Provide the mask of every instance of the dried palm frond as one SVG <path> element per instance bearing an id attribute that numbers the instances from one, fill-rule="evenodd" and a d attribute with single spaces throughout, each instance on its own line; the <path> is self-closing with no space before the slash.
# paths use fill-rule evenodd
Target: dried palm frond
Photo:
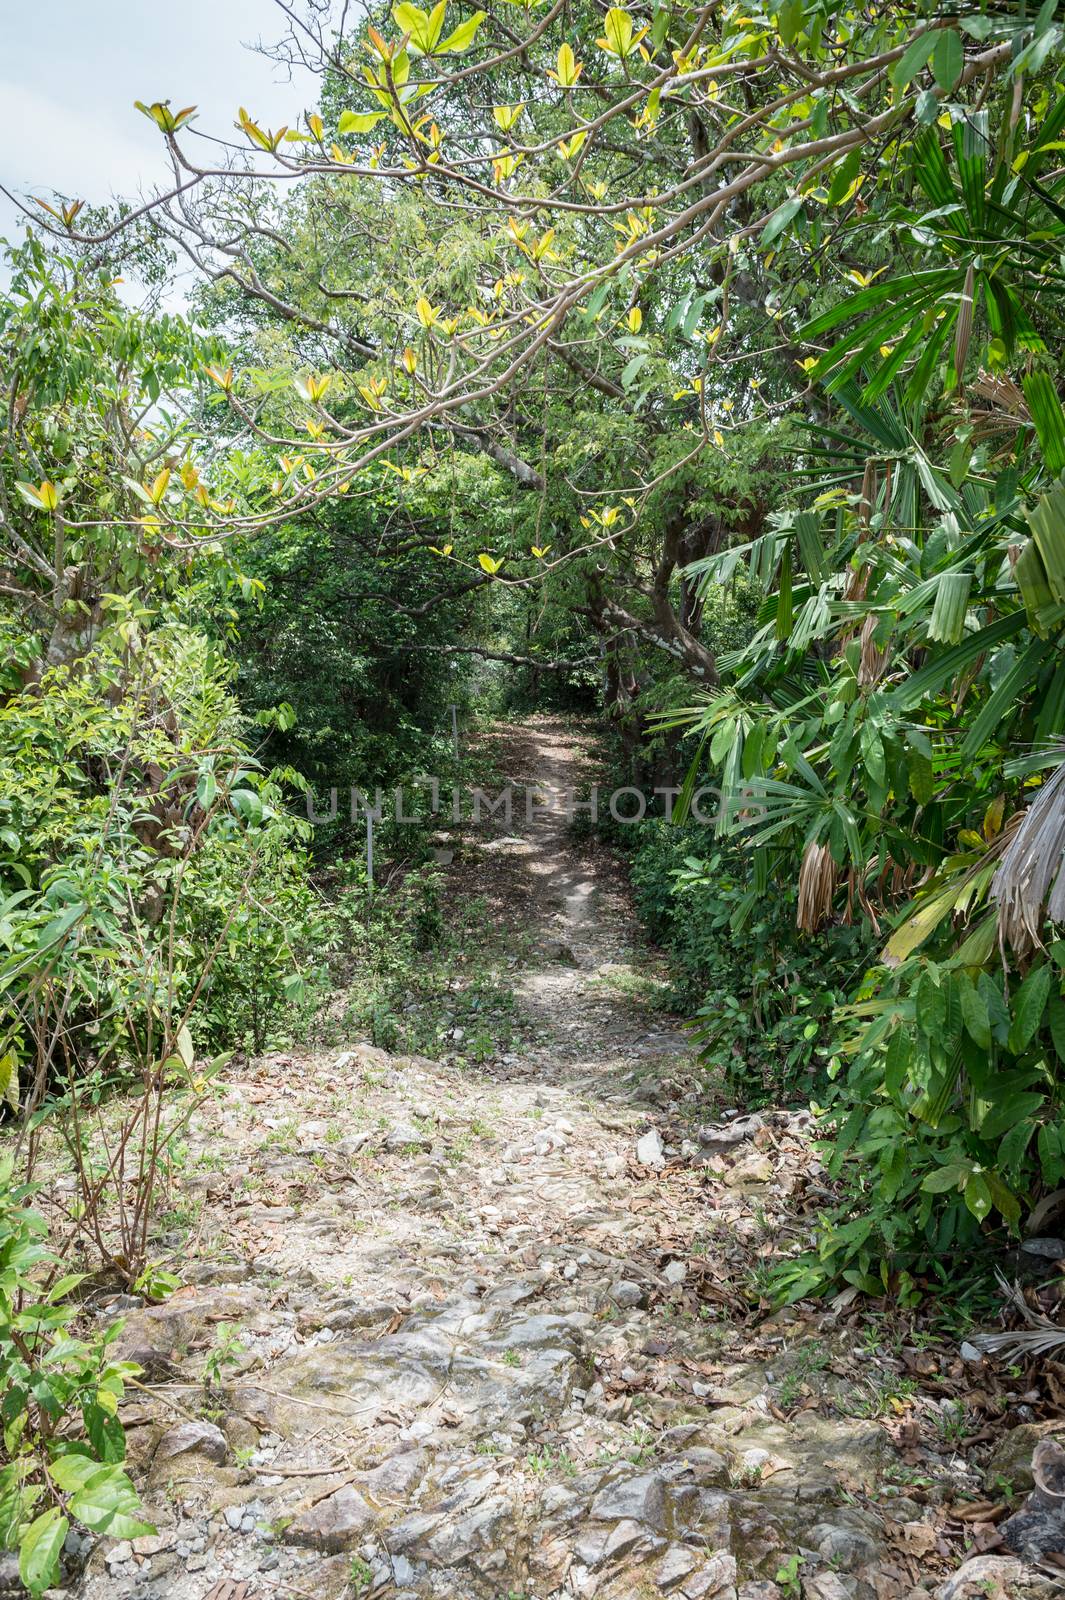
<path id="1" fill-rule="evenodd" d="M 1047 1321 L 1045 1326 L 1031 1329 L 971 1336 L 967 1342 L 982 1353 L 1004 1355 L 1008 1360 L 1028 1355 L 1042 1355 L 1065 1345 L 1065 1330 Z"/>
<path id="2" fill-rule="evenodd" d="M 1009 1283 L 996 1268 L 996 1276 L 1006 1298 L 1008 1308 L 1017 1311 L 1029 1326 L 1024 1329 L 974 1335 L 965 1341 L 983 1354 L 1005 1355 L 1008 1359 L 1028 1355 L 1042 1355 L 1065 1345 L 1065 1329 L 1031 1308 L 1025 1300 L 1019 1285 Z"/>
<path id="3" fill-rule="evenodd" d="M 877 486 L 876 461 L 872 458 L 868 458 L 865 465 L 858 509 L 858 521 L 863 530 L 868 531 L 871 516 L 876 504 Z"/>
<path id="4" fill-rule="evenodd" d="M 997 903 L 999 936 L 1019 952 L 1042 945 L 1041 932 L 1044 921 L 1065 922 L 1065 768 L 1063 763 L 1036 794 L 1008 842 L 991 885 L 990 898 Z"/>
<path id="5" fill-rule="evenodd" d="M 858 675 L 858 684 L 864 687 L 873 686 L 881 677 L 888 659 L 889 650 L 878 648 L 874 641 L 874 635 L 879 622 L 878 616 L 874 613 L 870 613 L 863 623 L 860 635 L 861 650 Z"/>
<path id="6" fill-rule="evenodd" d="M 867 589 L 870 576 L 870 569 L 867 563 L 857 568 L 851 568 L 844 591 L 843 598 L 848 601 L 857 601 L 865 599 Z"/>
<path id="7" fill-rule="evenodd" d="M 974 264 L 970 261 L 965 277 L 956 325 L 954 349 L 954 366 L 956 382 L 960 385 L 968 353 L 973 323 L 974 295 Z"/>
<path id="8" fill-rule="evenodd" d="M 1014 425 L 1031 420 L 1024 393 L 1020 386 L 1007 376 L 992 374 L 982 370 L 970 385 L 972 393 L 981 398 L 988 400 L 1001 411 L 1010 414 Z"/>
<path id="9" fill-rule="evenodd" d="M 1031 415 L 1023 392 L 1019 386 L 1007 377 L 982 372 L 969 385 L 969 394 L 989 402 L 986 406 L 974 406 L 967 414 L 972 430 L 972 442 L 993 438 L 996 434 L 1015 436 L 1018 429 L 1031 424 Z"/>
<path id="10" fill-rule="evenodd" d="M 799 875 L 798 894 L 797 927 L 803 931 L 814 933 L 830 915 L 837 881 L 837 869 L 828 846 L 810 842 L 804 852 Z"/>

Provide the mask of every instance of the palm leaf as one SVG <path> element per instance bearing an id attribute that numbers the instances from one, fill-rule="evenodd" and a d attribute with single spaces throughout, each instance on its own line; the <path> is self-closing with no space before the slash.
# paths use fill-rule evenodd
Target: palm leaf
<path id="1" fill-rule="evenodd" d="M 967 637 L 960 643 L 936 657 L 905 681 L 887 697 L 892 709 L 897 712 L 911 709 L 929 694 L 934 694 L 949 681 L 975 662 L 982 653 L 1020 632 L 1024 627 L 1026 619 L 1023 609 L 1001 617 Z"/>

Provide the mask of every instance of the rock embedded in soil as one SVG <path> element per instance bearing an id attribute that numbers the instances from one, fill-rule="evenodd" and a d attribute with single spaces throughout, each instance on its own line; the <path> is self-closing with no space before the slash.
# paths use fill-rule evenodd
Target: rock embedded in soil
<path id="1" fill-rule="evenodd" d="M 636 1145 L 636 1156 L 639 1163 L 645 1167 L 660 1171 L 665 1165 L 666 1159 L 663 1141 L 657 1129 L 652 1129 L 639 1138 Z"/>
<path id="2" fill-rule="evenodd" d="M 984 1474 L 985 1490 L 994 1494 L 1005 1482 L 1015 1493 L 1033 1489 L 1032 1457 L 1037 1446 L 1043 1438 L 1056 1435 L 1065 1436 L 1065 1422 L 1054 1420 L 1046 1423 L 1022 1423 L 1006 1432 L 996 1444 L 987 1462 Z"/>
<path id="3" fill-rule="evenodd" d="M 647 1296 L 643 1288 L 637 1283 L 627 1280 L 620 1280 L 610 1285 L 609 1296 L 615 1305 L 621 1308 L 630 1309 L 640 1308 L 646 1302 Z"/>
<path id="4" fill-rule="evenodd" d="M 217 1464 L 225 1463 L 228 1452 L 227 1440 L 221 1429 L 212 1423 L 196 1421 L 188 1421 L 169 1429 L 163 1436 L 155 1451 L 155 1463 L 171 1461 L 180 1456 L 197 1455 Z"/>
<path id="5" fill-rule="evenodd" d="M 1014 1557 L 984 1554 L 974 1557 L 967 1561 L 949 1578 L 934 1590 L 934 1600 L 1060 1600 L 1061 1588 L 1055 1580 L 1037 1573 L 1030 1566 Z"/>
<path id="6" fill-rule="evenodd" d="M 335 1492 L 311 1505 L 285 1526 L 282 1537 L 286 1543 L 308 1546 L 326 1553 L 338 1553 L 349 1549 L 376 1524 L 377 1516 L 367 1500 L 350 1485 L 344 1485 Z"/>

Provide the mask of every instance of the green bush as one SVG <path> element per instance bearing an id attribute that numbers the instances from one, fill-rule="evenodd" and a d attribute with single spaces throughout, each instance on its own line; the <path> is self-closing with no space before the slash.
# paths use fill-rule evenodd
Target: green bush
<path id="1" fill-rule="evenodd" d="M 303 839 L 308 828 L 285 813 L 282 774 L 262 772 L 248 750 L 230 688 L 230 669 L 209 640 L 178 625 L 163 625 L 142 639 L 121 628 L 109 633 L 82 662 L 49 672 L 36 689 L 11 696 L 0 708 L 0 972 L 10 1019 L 0 1037 L 8 1098 L 14 1102 L 16 1079 L 28 1068 L 39 1099 L 47 1079 L 92 1067 L 115 1071 L 150 1060 L 173 1023 L 184 1021 L 211 1050 L 263 1038 L 267 1022 L 299 987 L 298 950 L 314 935 L 320 911 L 306 879 Z M 58 1033 L 48 1031 L 47 1018 L 63 1020 Z"/>
<path id="2" fill-rule="evenodd" d="M 18 1550 L 21 1581 L 34 1596 L 57 1583 L 59 1560 L 71 1521 L 112 1538 L 127 1539 L 156 1531 L 140 1518 L 137 1494 L 122 1466 L 126 1444 L 118 1410 L 126 1381 L 141 1368 L 112 1358 L 121 1322 L 87 1339 L 72 1331 L 78 1308 L 73 1296 L 80 1276 L 60 1274 L 60 1262 L 43 1241 L 48 1229 L 44 1218 L 28 1204 L 32 1190 L 13 1182 L 11 1159 L 2 1159 L 0 1163 L 0 1411 L 3 1447 L 0 1468 L 0 1547 Z"/>
<path id="3" fill-rule="evenodd" d="M 271 531 L 245 549 L 245 570 L 265 585 L 263 593 L 240 606 L 232 654 L 238 665 L 236 689 L 243 710 L 262 719 L 267 760 L 296 768 L 314 788 L 318 812 L 326 812 L 329 790 L 336 788 L 339 800 L 337 821 L 314 830 L 314 850 L 319 857 L 332 858 L 359 847 L 360 824 L 351 825 L 349 799 L 353 785 L 371 796 L 378 785 L 386 791 L 420 773 L 447 774 L 451 755 L 451 704 L 465 705 L 468 674 L 439 648 L 453 636 L 455 614 L 442 606 L 415 614 L 433 593 L 434 559 L 421 550 L 389 560 L 364 546 L 373 535 L 374 516 L 388 513 L 373 502 L 335 503 L 323 519 Z"/>
<path id="4" fill-rule="evenodd" d="M 829 1172 L 846 1179 L 850 1192 L 847 1205 L 825 1219 L 817 1252 L 784 1270 L 779 1282 L 793 1299 L 839 1277 L 872 1294 L 910 1295 L 919 1274 L 939 1278 L 961 1250 L 971 1262 L 983 1248 L 984 1225 L 997 1214 L 1014 1231 L 1040 1192 L 1054 1191 L 1065 1181 L 1065 1122 L 1062 1117 L 1060 1061 L 1065 1054 L 1064 942 L 1057 941 L 1025 970 L 990 976 L 969 956 L 910 959 L 888 978 L 874 972 L 839 1019 L 850 1027 L 839 1040 L 838 1081 L 824 1120 L 833 1141 Z"/>
<path id="5" fill-rule="evenodd" d="M 707 827 L 673 826 L 657 818 L 641 825 L 630 865 L 638 907 L 669 958 L 676 1005 L 691 1016 L 702 1062 L 737 1096 L 752 1104 L 772 1097 L 807 1097 L 823 1082 L 834 1009 L 861 968 L 865 940 L 859 927 L 834 927 L 813 938 L 795 930 L 796 887 L 778 883 L 769 895 L 756 882 L 757 865 L 749 852 L 732 842 L 714 843 Z"/>

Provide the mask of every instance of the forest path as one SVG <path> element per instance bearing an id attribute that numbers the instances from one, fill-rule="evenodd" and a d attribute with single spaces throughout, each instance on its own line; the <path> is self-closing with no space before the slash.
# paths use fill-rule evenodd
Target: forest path
<path id="1" fill-rule="evenodd" d="M 452 876 L 513 935 L 513 988 L 527 1039 L 482 1067 L 392 1055 L 358 1040 L 339 1051 L 275 1054 L 230 1071 L 221 1096 L 197 1114 L 175 1208 L 194 1220 L 181 1290 L 160 1306 L 131 1311 L 122 1346 L 145 1365 L 152 1388 L 127 1409 L 130 1451 L 160 1533 L 96 1550 L 84 1576 L 84 1600 L 271 1600 L 439 1596 L 439 1600 L 711 1600 L 959 1600 L 970 1594 L 1034 1595 L 1017 1563 L 983 1555 L 971 1585 L 952 1586 L 965 1526 L 947 1520 L 953 1502 L 980 1497 L 980 1474 L 949 1436 L 949 1403 L 966 1379 L 898 1336 L 871 1339 L 854 1305 L 767 1314 L 757 1292 L 763 1258 L 805 1240 L 825 1175 L 808 1146 L 808 1117 L 780 1112 L 699 1127 L 700 1095 L 683 1034 L 653 1004 L 661 987 L 656 957 L 641 946 L 620 866 L 554 816 L 459 844 Z M 497 734 L 498 760 L 514 780 L 570 788 L 582 777 L 581 739 L 549 717 Z"/>

